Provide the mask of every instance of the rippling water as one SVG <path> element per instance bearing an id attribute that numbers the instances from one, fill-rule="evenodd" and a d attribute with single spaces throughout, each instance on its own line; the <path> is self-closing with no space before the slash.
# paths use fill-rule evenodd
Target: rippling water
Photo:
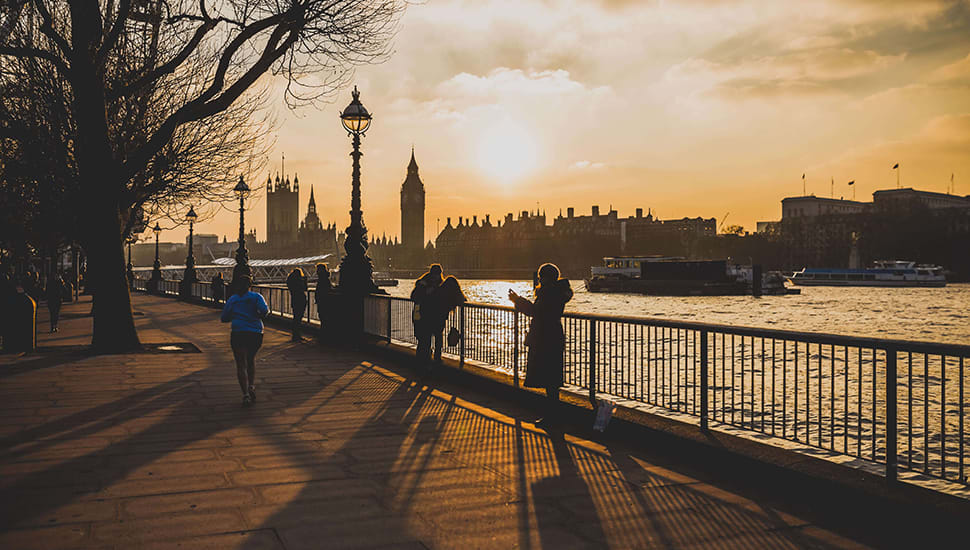
<path id="1" fill-rule="evenodd" d="M 581 281 L 572 281 L 575 298 L 566 306 L 569 311 L 610 315 L 653 317 L 729 325 L 829 333 L 857 336 L 966 344 L 970 343 L 970 284 L 951 284 L 943 288 L 803 287 L 801 295 L 753 297 L 739 296 L 713 297 L 660 297 L 624 294 L 591 293 L 586 291 Z M 531 281 L 463 280 L 462 286 L 470 301 L 510 306 L 507 295 L 510 288 L 525 296 L 532 296 Z M 392 296 L 409 296 L 414 280 L 401 280 L 399 286 L 385 288 Z"/>

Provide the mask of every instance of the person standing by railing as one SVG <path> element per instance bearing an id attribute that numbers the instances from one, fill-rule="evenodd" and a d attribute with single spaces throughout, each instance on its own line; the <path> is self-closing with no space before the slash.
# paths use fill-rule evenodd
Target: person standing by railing
<path id="1" fill-rule="evenodd" d="M 330 280 L 330 273 L 327 264 L 323 263 L 317 263 L 316 268 L 317 281 L 314 296 L 317 309 L 317 314 L 320 322 L 319 343 L 323 344 L 326 340 L 327 321 L 330 311 L 333 286 Z"/>
<path id="2" fill-rule="evenodd" d="M 307 279 L 301 268 L 294 268 L 289 275 L 286 281 L 287 287 L 290 293 L 291 303 L 291 309 L 293 318 L 292 333 L 292 341 L 301 341 L 302 318 L 307 306 L 307 298 L 308 286 Z"/>
<path id="3" fill-rule="evenodd" d="M 418 342 L 416 357 L 422 366 L 431 367 L 432 341 L 434 341 L 434 360 L 440 363 L 444 337 L 444 326 L 448 316 L 453 309 L 465 301 L 465 297 L 456 278 L 452 276 L 443 278 L 441 264 L 432 264 L 427 272 L 417 280 L 411 294 L 411 298 L 415 303 L 412 318 L 416 338 Z"/>
<path id="4" fill-rule="evenodd" d="M 212 298 L 217 304 L 222 302 L 225 297 L 225 283 L 224 278 L 221 272 L 218 272 L 211 280 L 211 286 Z"/>
<path id="5" fill-rule="evenodd" d="M 534 303 L 509 289 L 509 299 L 514 302 L 516 310 L 533 318 L 524 343 L 528 346 L 527 359 L 527 370 L 524 386 L 534 388 L 544 388 L 547 396 L 547 405 L 546 416 L 536 421 L 536 424 L 548 424 L 557 422 L 559 414 L 559 390 L 563 382 L 565 336 L 561 321 L 565 305 L 574 296 L 568 280 L 560 277 L 560 270 L 554 264 L 546 263 L 539 268 Z"/>
<path id="6" fill-rule="evenodd" d="M 263 297 L 258 293 L 250 291 L 251 280 L 247 275 L 237 276 L 233 281 L 234 294 L 226 301 L 221 317 L 221 322 L 231 322 L 231 337 L 230 341 L 237 369 L 237 379 L 243 394 L 243 407 L 249 407 L 255 400 L 255 356 L 262 343 L 263 337 L 263 325 L 262 320 L 268 313 L 268 307 Z"/>

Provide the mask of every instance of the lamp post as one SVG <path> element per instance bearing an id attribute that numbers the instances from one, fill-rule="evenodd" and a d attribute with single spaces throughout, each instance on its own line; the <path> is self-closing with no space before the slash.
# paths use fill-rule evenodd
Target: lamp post
<path id="1" fill-rule="evenodd" d="M 185 268 L 180 289 L 180 293 L 184 299 L 191 296 L 191 288 L 193 283 L 197 281 L 197 277 L 194 264 L 194 256 L 193 237 L 194 223 L 197 219 L 197 215 L 194 211 L 194 208 L 190 206 L 190 211 L 185 215 L 185 220 L 189 222 L 188 251 L 185 263 Z"/>
<path id="2" fill-rule="evenodd" d="M 134 236 L 130 236 L 126 241 L 127 247 L 127 255 L 128 257 L 126 274 L 129 286 L 129 290 L 134 290 L 134 276 L 132 260 L 131 253 L 131 246 L 136 240 Z"/>
<path id="3" fill-rule="evenodd" d="M 353 158 L 352 171 L 351 222 L 346 231 L 344 246 L 346 255 L 341 259 L 338 289 L 343 293 L 359 296 L 380 291 L 372 279 L 373 268 L 371 259 L 365 254 L 368 248 L 367 232 L 362 219 L 360 181 L 360 148 L 361 138 L 369 128 L 372 117 L 360 101 L 356 85 L 352 93 L 352 101 L 340 115 L 342 126 L 352 138 L 353 152 L 349 155 Z"/>
<path id="4" fill-rule="evenodd" d="M 236 195 L 239 199 L 239 213 L 240 217 L 239 226 L 238 247 L 236 253 L 236 263 L 233 269 L 233 280 L 240 276 L 251 276 L 251 271 L 248 262 L 248 252 L 245 245 L 244 206 L 244 200 L 250 195 L 250 188 L 245 182 L 243 176 L 240 175 L 239 181 L 233 190 Z"/>
<path id="5" fill-rule="evenodd" d="M 161 276 L 159 256 L 159 237 L 162 230 L 159 224 L 157 222 L 152 229 L 155 236 L 155 254 L 152 273 L 149 285 L 149 291 L 153 293 L 157 292 L 162 276 Z"/>

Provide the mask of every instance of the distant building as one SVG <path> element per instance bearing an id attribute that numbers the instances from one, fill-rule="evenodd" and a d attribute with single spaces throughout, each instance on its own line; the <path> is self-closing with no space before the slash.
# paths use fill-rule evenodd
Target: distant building
<path id="1" fill-rule="evenodd" d="M 274 183 L 269 176 L 266 183 L 267 233 L 266 241 L 269 246 L 288 247 L 296 243 L 298 234 L 299 220 L 299 181 L 297 175 L 291 187 L 290 178 L 284 174 L 282 180 L 278 174 Z"/>
<path id="2" fill-rule="evenodd" d="M 635 216 L 620 219 L 617 211 L 611 208 L 606 214 L 601 214 L 599 207 L 594 205 L 590 214 L 577 216 L 573 208 L 568 208 L 565 217 L 561 213 L 548 226 L 545 212 L 522 211 L 517 219 L 510 212 L 493 227 L 488 214 L 480 224 L 476 215 L 471 218 L 459 217 L 457 225 L 452 225 L 452 218 L 448 218 L 435 243 L 437 258 L 447 269 L 476 271 L 485 276 L 489 271 L 530 270 L 544 262 L 554 262 L 569 273 L 586 273 L 590 265 L 598 264 L 604 256 L 622 254 L 688 254 L 698 240 L 716 234 L 716 221 L 712 218 L 684 218 L 676 220 L 655 220 L 651 213 L 643 217 L 643 209 L 637 209 Z"/>
<path id="3" fill-rule="evenodd" d="M 970 275 L 970 263 L 965 254 L 970 238 L 970 197 L 931 192 L 907 188 L 874 191 L 872 203 L 813 197 L 790 197 L 782 200 L 782 217 L 779 230 L 786 256 L 783 264 L 795 268 L 807 266 L 824 267 L 847 267 L 852 250 L 856 250 L 863 265 L 877 259 L 904 259 L 940 264 L 955 271 Z"/>
<path id="4" fill-rule="evenodd" d="M 312 185 L 306 213 L 301 222 L 299 216 L 299 177 L 295 174 L 292 183 L 288 175 L 284 174 L 274 179 L 268 176 L 266 183 L 267 232 L 265 241 L 258 242 L 254 235 L 247 237 L 247 247 L 252 259 L 292 258 L 328 254 L 340 255 L 340 245 L 343 235 L 337 232 L 335 223 L 324 225 L 319 218 L 313 185 Z"/>
<path id="5" fill-rule="evenodd" d="M 837 214 L 854 214 L 863 212 L 872 207 L 872 203 L 852 201 L 819 197 L 813 196 L 788 197 L 782 200 L 782 219 L 805 218 Z"/>
<path id="6" fill-rule="evenodd" d="M 875 208 L 882 209 L 910 208 L 916 206 L 921 206 L 932 210 L 950 208 L 970 208 L 970 196 L 962 196 L 926 191 L 921 191 L 910 188 L 879 190 L 873 193 L 873 204 Z"/>

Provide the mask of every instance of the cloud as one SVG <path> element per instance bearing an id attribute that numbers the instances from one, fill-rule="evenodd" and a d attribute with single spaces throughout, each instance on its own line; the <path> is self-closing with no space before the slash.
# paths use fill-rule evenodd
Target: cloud
<path id="1" fill-rule="evenodd" d="M 953 85 L 970 85 L 970 53 L 965 58 L 938 68 L 931 73 L 928 79 L 930 82 Z"/>
<path id="2" fill-rule="evenodd" d="M 593 162 L 586 160 L 580 160 L 570 165 L 569 168 L 571 170 L 598 170 L 606 167 L 605 163 L 597 162 Z"/>

